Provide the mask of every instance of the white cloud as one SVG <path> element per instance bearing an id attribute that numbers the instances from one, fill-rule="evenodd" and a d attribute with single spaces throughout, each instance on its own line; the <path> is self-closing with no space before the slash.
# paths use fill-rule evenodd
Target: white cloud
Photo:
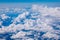
<path id="1" fill-rule="evenodd" d="M 60 11 L 58 9 L 54 8 L 45 8 L 42 10 L 39 9 L 43 16 L 49 15 L 57 17 L 60 17 L 59 12 L 60 14 Z"/>
<path id="2" fill-rule="evenodd" d="M 5 13 L 9 12 L 9 8 L 6 8 L 5 11 Z"/>
<path id="3" fill-rule="evenodd" d="M 23 12 L 22 14 L 18 15 L 19 16 L 15 18 L 13 22 L 13 23 L 20 22 L 21 19 L 25 19 L 25 17 L 30 13 L 27 11 Z"/>
<path id="4" fill-rule="evenodd" d="M 13 32 L 22 31 L 20 30 L 24 29 L 24 25 L 19 24 L 17 25 L 13 24 L 9 25 L 11 26 L 5 27 L 0 28 L 0 33 L 9 32 Z"/>
<path id="5" fill-rule="evenodd" d="M 50 8 L 46 6 L 42 7 L 44 6 L 38 5 L 33 5 L 31 9 L 31 11 L 27 11 L 23 12 L 23 13 L 18 15 L 13 21 L 14 22 L 7 27 L 4 27 L 0 28 L 0 33 L 13 32 L 15 32 L 15 34 L 10 37 L 13 38 L 24 38 L 26 36 L 24 35 L 29 35 L 33 33 L 31 32 L 23 32 L 22 29 L 35 31 L 39 32 L 43 31 L 41 32 L 46 32 L 46 34 L 43 34 L 43 37 L 53 38 L 53 37 L 58 39 L 59 37 L 60 36 L 56 34 L 58 34 L 60 30 L 57 31 L 54 29 L 53 28 L 50 24 L 54 24 L 52 23 L 55 19 L 60 17 L 59 12 L 60 14 L 60 9 L 59 11 L 60 8 L 57 7 L 55 8 L 52 7 Z M 30 14 L 28 13 L 32 11 L 33 13 L 35 10 L 36 14 L 39 14 L 36 16 L 33 15 L 35 14 L 31 14 L 33 18 L 37 18 L 35 17 L 39 18 L 35 20 L 30 19 L 26 19 L 27 18 L 25 17 Z M 26 23 L 24 24 L 17 24 L 17 25 L 14 23 L 19 22 L 20 22 L 21 18 L 22 19 L 25 19 L 24 22 Z M 7 14 L 3 14 L 1 15 L 2 19 L 7 19 L 9 17 L 5 15 Z M 14 10 L 15 12 L 19 10 L 21 9 L 16 9 Z M 35 40 L 31 38 L 28 38 L 30 39 L 26 39 L 29 40 Z M 59 26 L 60 26 L 59 24 L 57 27 L 60 28 Z M 46 17 L 46 16 L 50 16 L 51 17 Z M 52 17 L 53 17 L 53 18 L 52 19 Z M 1 23 L 0 22 L 0 24 L 1 24 Z M 35 25 L 34 26 L 34 24 L 35 24 Z M 20 32 L 17 32 L 18 31 Z"/>
<path id="6" fill-rule="evenodd" d="M 51 38 L 58 39 L 60 37 L 56 34 L 53 34 L 49 32 L 47 32 L 47 33 L 42 36 L 42 37 L 47 38 Z"/>
<path id="7" fill-rule="evenodd" d="M 18 8 L 14 8 L 14 12 L 16 12 L 20 13 L 20 10 L 22 9 Z"/>
<path id="8" fill-rule="evenodd" d="M 19 32 L 15 35 L 14 35 L 10 38 L 23 38 L 26 34 L 27 33 L 21 31 Z"/>
<path id="9" fill-rule="evenodd" d="M 32 10 L 35 10 L 33 11 L 37 10 L 38 11 L 44 16 L 48 15 L 60 17 L 59 12 L 60 14 L 60 7 L 54 7 L 56 8 L 50 7 L 49 7 L 41 5 L 33 5 L 32 8 Z"/>
<path id="10" fill-rule="evenodd" d="M 35 39 L 29 38 L 26 40 L 33 40 Z"/>
<path id="11" fill-rule="evenodd" d="M 2 14 L 1 17 L 3 20 L 9 18 L 11 18 L 5 14 Z"/>

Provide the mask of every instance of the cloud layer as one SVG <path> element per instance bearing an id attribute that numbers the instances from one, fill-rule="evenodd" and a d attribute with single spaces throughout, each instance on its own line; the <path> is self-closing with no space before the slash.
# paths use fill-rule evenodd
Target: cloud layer
<path id="1" fill-rule="evenodd" d="M 6 8 L 6 9 L 0 9 L 1 15 L 0 15 L 0 26 L 1 28 L 0 28 L 0 35 L 3 35 L 7 33 L 10 35 L 11 35 L 10 38 L 15 40 L 16 39 L 16 40 L 20 40 L 21 38 L 22 40 L 44 40 L 46 37 L 47 39 L 55 39 L 58 40 L 60 38 L 60 7 L 55 7 L 55 8 L 53 7 L 42 6 L 42 5 L 32 5 L 31 8 L 27 9 L 26 8 L 21 9 L 21 8 L 13 8 L 13 9 Z M 0 37 L 2 37 L 3 40 L 5 38 L 6 39 L 6 37 L 2 37 L 2 36 L 0 36 Z M 4 22 L 5 22 L 7 25 L 3 25 Z M 12 22 L 8 25 L 9 22 Z M 10 21 L 7 21 L 7 20 L 10 20 Z M 6 20 L 7 22 L 5 22 Z M 4 22 L 3 21 L 4 21 Z M 7 25 L 8 25 L 8 26 Z"/>

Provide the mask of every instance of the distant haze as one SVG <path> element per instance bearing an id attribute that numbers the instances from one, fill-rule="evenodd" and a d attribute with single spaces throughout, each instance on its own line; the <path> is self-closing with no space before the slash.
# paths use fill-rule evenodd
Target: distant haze
<path id="1" fill-rule="evenodd" d="M 22 8 L 26 7 L 29 7 L 33 4 L 43 5 L 47 5 L 49 7 L 60 7 L 60 6 L 59 2 L 50 2 L 48 3 L 0 3 L 0 8 L 17 8 L 15 7 L 19 8 L 24 7 Z"/>

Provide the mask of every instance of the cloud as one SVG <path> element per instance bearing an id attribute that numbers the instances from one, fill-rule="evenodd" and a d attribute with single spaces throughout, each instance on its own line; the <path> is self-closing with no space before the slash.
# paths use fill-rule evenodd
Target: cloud
<path id="1" fill-rule="evenodd" d="M 5 20 L 6 19 L 10 17 L 5 14 L 1 14 L 3 15 L 0 15 L 3 20 Z"/>
<path id="2" fill-rule="evenodd" d="M 19 32 L 15 35 L 14 35 L 10 38 L 21 38 L 25 36 L 26 34 L 27 33 L 21 31 Z"/>
<path id="3" fill-rule="evenodd" d="M 10 32 L 10 33 L 14 33 L 14 34 L 12 34 L 12 36 L 11 37 L 12 39 L 16 39 L 16 38 L 23 38 L 23 39 L 26 38 L 26 40 L 34 40 L 33 38 L 29 38 L 29 37 L 27 37 L 26 35 L 32 35 L 34 33 L 35 30 L 37 33 L 40 33 L 40 32 L 45 32 L 45 34 L 42 35 L 43 38 L 45 37 L 46 38 L 47 37 L 47 38 L 56 38 L 59 39 L 60 35 L 58 35 L 60 30 L 57 31 L 57 30 L 54 29 L 52 26 L 53 22 L 57 22 L 56 19 L 58 20 L 60 18 L 59 12 L 60 13 L 60 8 L 56 7 L 54 8 L 54 7 L 47 7 L 47 6 L 42 6 L 42 5 L 32 5 L 32 8 L 28 12 L 27 9 L 17 16 L 16 18 L 13 19 L 13 23 L 6 27 L 4 25 L 2 28 L 0 28 L 0 34 L 9 33 Z M 6 14 L 3 14 L 1 15 L 2 19 L 10 18 L 8 16 L 6 16 Z M 19 23 L 19 24 L 16 24 L 17 22 L 20 22 L 21 19 L 24 19 L 24 24 L 21 24 Z M 26 16 L 30 15 L 30 19 L 27 19 Z M 14 9 L 14 12 L 16 12 L 17 10 L 20 10 L 20 9 Z M 57 28 L 60 28 L 59 25 L 56 25 Z M 22 31 L 23 29 L 26 30 L 26 31 Z M 37 18 L 34 20 L 32 18 Z M 34 34 L 34 35 L 37 35 L 37 34 Z M 28 32 L 26 32 L 27 30 Z M 29 31 L 28 30 L 29 30 Z M 40 37 L 40 36 L 39 37 Z"/>
<path id="4" fill-rule="evenodd" d="M 60 37 L 58 35 L 50 33 L 51 32 L 48 32 L 42 36 L 45 38 L 46 37 L 47 38 L 51 38 L 58 39 Z"/>

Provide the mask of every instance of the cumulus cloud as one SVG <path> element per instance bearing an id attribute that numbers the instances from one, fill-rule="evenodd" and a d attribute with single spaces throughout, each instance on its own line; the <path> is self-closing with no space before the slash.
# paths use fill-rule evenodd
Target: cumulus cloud
<path id="1" fill-rule="evenodd" d="M 48 38 L 53 38 L 58 40 L 59 36 L 55 34 L 53 34 L 49 32 L 48 32 L 42 36 L 45 38 L 45 37 Z"/>
<path id="2" fill-rule="evenodd" d="M 1 14 L 3 15 L 0 15 L 3 20 L 5 20 L 6 19 L 10 17 L 5 14 Z"/>
<path id="3" fill-rule="evenodd" d="M 19 32 L 15 35 L 12 36 L 12 38 L 17 38 L 24 37 L 26 33 L 21 31 Z"/>
<path id="4" fill-rule="evenodd" d="M 56 38 L 56 39 L 59 39 L 60 35 L 58 35 L 60 32 L 59 32 L 60 30 L 57 31 L 58 30 L 53 28 L 52 24 L 55 24 L 53 22 L 58 22 L 56 21 L 56 18 L 57 20 L 60 18 L 59 12 L 60 13 L 60 10 L 59 10 L 60 8 L 57 7 L 54 8 L 54 7 L 47 7 L 47 6 L 42 6 L 42 5 L 32 5 L 32 8 L 29 11 L 26 10 L 26 11 L 25 11 L 17 16 L 16 18 L 13 19 L 13 23 L 6 27 L 5 26 L 1 28 L 0 28 L 0 34 L 2 34 L 3 33 L 4 34 L 4 33 L 7 33 L 10 32 L 10 33 L 14 33 L 14 34 L 12 34 L 12 36 L 11 37 L 12 39 L 21 38 L 26 40 L 34 40 L 35 37 L 34 35 L 37 35 L 39 33 L 41 35 L 41 32 L 44 32 L 44 34 L 41 36 L 38 35 L 39 37 L 35 38 L 37 39 L 41 37 L 43 37 L 43 38 Z M 6 16 L 6 14 L 3 14 L 1 15 L 2 19 L 5 19 L 8 18 L 8 16 Z M 21 24 L 22 23 L 16 24 L 17 22 L 20 22 L 21 19 L 24 19 L 24 24 Z M 56 26 L 57 28 L 60 28 L 60 25 L 59 24 L 53 25 Z M 14 12 L 18 11 L 18 10 L 20 11 L 20 9 L 14 9 Z M 34 38 L 32 38 L 31 37 L 29 38 L 29 35 L 32 35 L 33 34 Z M 28 19 L 28 18 L 26 18 L 26 16 L 30 15 L 30 18 Z M 33 20 L 33 18 L 37 18 Z M 24 31 L 22 31 L 24 29 Z M 35 34 L 33 34 L 35 32 Z M 28 37 L 26 35 L 28 35 Z M 27 30 L 25 31 L 25 30 Z M 28 31 L 26 32 L 26 31 Z M 35 31 L 37 31 L 35 32 Z M 38 32 L 36 33 L 36 32 Z M 1 24 L 1 23 L 0 23 Z"/>

